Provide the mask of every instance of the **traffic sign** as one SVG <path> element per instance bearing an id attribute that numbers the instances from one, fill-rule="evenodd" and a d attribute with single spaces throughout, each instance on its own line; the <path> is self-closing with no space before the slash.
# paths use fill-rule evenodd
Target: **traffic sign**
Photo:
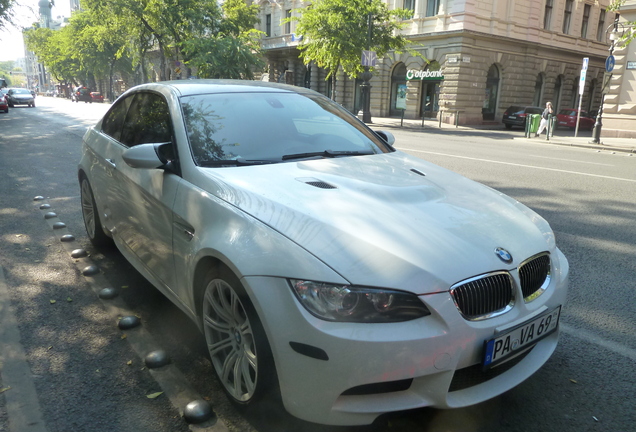
<path id="1" fill-rule="evenodd" d="M 370 51 L 364 50 L 362 53 L 362 66 L 375 67 L 376 65 L 377 59 L 377 55 L 375 51 Z"/>
<path id="2" fill-rule="evenodd" d="M 605 68 L 607 72 L 612 72 L 612 71 L 614 68 L 616 61 L 614 56 L 612 55 L 611 55 L 607 57 L 605 64 Z"/>

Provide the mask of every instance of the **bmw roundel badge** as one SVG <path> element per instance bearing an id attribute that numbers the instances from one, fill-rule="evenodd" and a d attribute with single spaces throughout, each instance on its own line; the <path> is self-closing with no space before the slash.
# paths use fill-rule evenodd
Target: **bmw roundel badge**
<path id="1" fill-rule="evenodd" d="M 499 247 L 495 249 L 495 254 L 504 262 L 508 264 L 512 263 L 513 259 L 511 254 L 506 250 L 501 247 Z"/>

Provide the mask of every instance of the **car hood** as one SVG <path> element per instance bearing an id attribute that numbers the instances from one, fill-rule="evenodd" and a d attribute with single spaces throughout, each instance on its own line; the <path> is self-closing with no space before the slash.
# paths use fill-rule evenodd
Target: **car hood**
<path id="1" fill-rule="evenodd" d="M 554 248 L 553 233 L 545 220 L 518 202 L 492 189 L 447 170 L 400 152 L 388 154 L 315 160 L 249 167 L 202 169 L 206 177 L 204 189 L 237 207 L 276 230 L 320 259 L 352 284 L 406 289 L 417 294 L 445 291 L 458 281 L 495 270 L 514 268 L 530 256 Z M 511 253 L 514 262 L 505 265 L 493 251 L 501 246 Z"/>
<path id="2" fill-rule="evenodd" d="M 9 97 L 11 97 L 15 99 L 33 99 L 33 96 L 29 94 L 14 94 Z"/>

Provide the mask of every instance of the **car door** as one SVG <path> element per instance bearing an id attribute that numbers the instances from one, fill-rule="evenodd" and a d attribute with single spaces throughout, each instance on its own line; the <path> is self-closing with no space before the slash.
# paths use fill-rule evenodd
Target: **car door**
<path id="1" fill-rule="evenodd" d="M 114 183 L 117 191 L 110 195 L 115 201 L 111 202 L 113 231 L 116 241 L 129 260 L 141 265 L 146 277 L 172 290 L 175 286 L 174 263 L 172 253 L 172 207 L 181 178 L 175 171 L 160 169 L 147 169 L 133 168 L 126 164 L 122 158 L 123 152 L 128 148 L 147 143 L 169 143 L 168 151 L 172 158 L 176 158 L 173 129 L 167 102 L 161 94 L 150 92 L 139 92 L 134 95 L 122 126 L 120 151 L 112 155 Z"/>

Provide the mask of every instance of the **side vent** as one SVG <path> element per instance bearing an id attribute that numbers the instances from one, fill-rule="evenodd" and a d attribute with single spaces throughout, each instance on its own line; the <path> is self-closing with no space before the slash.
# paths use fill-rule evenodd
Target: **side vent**
<path id="1" fill-rule="evenodd" d="M 426 174 L 419 170 L 414 168 L 413 168 L 411 169 L 410 170 L 410 171 L 421 176 L 425 177 L 426 175 Z"/>
<path id="2" fill-rule="evenodd" d="M 297 180 L 306 184 L 317 188 L 326 189 L 337 189 L 337 187 L 331 184 L 315 178 L 298 178 L 295 180 Z"/>

